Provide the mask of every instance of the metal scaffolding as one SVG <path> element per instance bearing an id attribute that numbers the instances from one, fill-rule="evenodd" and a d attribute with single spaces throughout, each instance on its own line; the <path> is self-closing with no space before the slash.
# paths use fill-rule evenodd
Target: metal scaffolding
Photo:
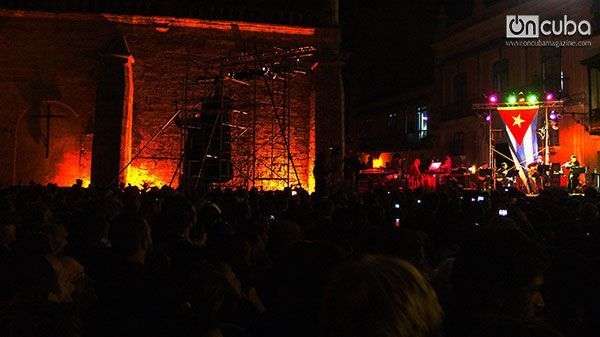
<path id="1" fill-rule="evenodd" d="M 223 186 L 244 188 L 248 189 L 257 186 L 302 187 L 291 147 L 291 101 L 293 80 L 309 72 L 314 63 L 315 48 L 308 46 L 288 49 L 274 48 L 265 52 L 243 53 L 208 61 L 191 60 L 182 89 L 182 98 L 176 102 L 175 110 L 179 112 L 176 123 L 181 131 L 181 156 L 176 174 L 180 176 L 182 182 L 189 184 L 191 177 L 196 182 L 193 187 L 196 187 L 198 182 L 207 181 L 203 169 L 207 164 L 207 160 L 214 160 L 215 155 L 210 152 L 218 152 L 221 158 L 231 159 L 230 163 L 232 172 L 231 179 L 224 181 L 209 180 L 208 183 L 217 183 Z M 204 146 L 204 154 L 198 159 L 200 168 L 197 173 L 190 172 L 183 163 L 191 150 L 185 146 L 191 131 L 202 127 L 208 140 Z M 206 110 L 206 98 L 219 102 L 218 115 L 209 127 L 202 123 L 202 115 Z M 219 172 L 223 177 L 227 176 L 227 172 Z M 224 164 L 219 170 L 228 168 Z M 211 150 L 216 146 L 218 150 Z"/>

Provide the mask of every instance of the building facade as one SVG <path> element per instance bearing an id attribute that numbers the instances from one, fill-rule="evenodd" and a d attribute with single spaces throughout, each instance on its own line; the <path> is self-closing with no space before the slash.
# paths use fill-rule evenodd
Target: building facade
<path id="1" fill-rule="evenodd" d="M 483 164 L 487 162 L 489 149 L 488 124 L 482 112 L 473 109 L 473 104 L 486 102 L 488 96 L 494 92 L 503 100 L 509 93 L 534 92 L 540 97 L 549 92 L 564 102 L 564 107 L 556 112 L 560 119 L 549 131 L 550 162 L 566 162 L 571 154 L 576 154 L 582 163 L 591 168 L 600 168 L 600 138 L 594 130 L 595 121 L 592 114 L 596 105 L 595 61 L 594 56 L 600 51 L 600 43 L 598 21 L 599 1 L 545 1 L 476 1 L 472 15 L 466 19 L 447 27 L 437 42 L 433 44 L 435 59 L 432 112 L 430 120 L 435 138 L 435 151 L 438 155 L 449 154 L 460 157 L 466 164 Z M 592 27 L 592 36 L 561 36 L 556 40 L 573 40 L 578 46 L 523 46 L 506 39 L 506 15 L 538 15 L 544 18 L 568 18 L 574 20 L 588 20 Z M 493 143 L 497 150 L 507 153 L 508 147 L 504 136 L 502 123 L 496 113 L 492 115 Z"/>
<path id="2" fill-rule="evenodd" d="M 5 51 L 0 58 L 2 69 L 1 116 L 6 123 L 1 131 L 0 168 L 0 184 L 36 182 L 71 185 L 77 177 L 88 181 L 94 166 L 114 162 L 107 175 L 120 175 L 121 182 L 162 184 L 177 183 L 181 171 L 182 133 L 171 119 L 182 104 L 199 103 L 214 91 L 211 79 L 220 75 L 214 60 L 233 62 L 253 55 L 262 57 L 278 49 L 314 48 L 312 67 L 289 75 L 290 81 L 277 79 L 228 82 L 223 86 L 226 96 L 237 104 L 230 116 L 234 178 L 230 183 L 234 186 L 247 187 L 280 188 L 290 185 L 314 189 L 313 167 L 318 154 L 332 147 L 343 149 L 343 100 L 339 61 L 339 31 L 332 7 L 328 6 L 317 16 L 280 11 L 278 15 L 261 16 L 254 10 L 214 6 L 207 9 L 188 1 L 186 6 L 172 6 L 160 1 L 131 1 L 121 4 L 98 1 L 10 1 L 0 8 L 0 42 Z M 282 116 L 285 109 L 286 119 L 280 126 L 269 115 Z M 107 70 L 114 69 L 113 75 L 106 77 Z M 112 108 L 105 103 L 117 100 Z"/>
<path id="3" fill-rule="evenodd" d="M 428 126 L 430 95 L 430 88 L 424 87 L 408 93 L 375 101 L 354 108 L 352 119 L 357 121 L 349 125 L 347 138 L 352 148 L 368 151 L 388 151 L 392 150 L 399 151 L 419 147 L 428 135 Z"/>
<path id="4" fill-rule="evenodd" d="M 420 157 L 423 152 L 429 152 L 432 145 L 429 129 L 429 121 L 431 97 L 430 87 L 421 87 L 408 90 L 399 95 L 371 102 L 357 107 L 352 110 L 353 115 L 348 126 L 346 138 L 349 148 L 355 153 L 369 154 L 373 159 L 380 158 L 383 166 L 389 165 L 393 154 L 406 159 L 414 157 Z"/>

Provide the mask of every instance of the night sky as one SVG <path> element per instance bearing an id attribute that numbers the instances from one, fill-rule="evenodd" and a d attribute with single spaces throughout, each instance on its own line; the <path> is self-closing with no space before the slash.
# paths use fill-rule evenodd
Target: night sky
<path id="1" fill-rule="evenodd" d="M 441 24 L 438 18 L 443 7 L 447 23 L 463 18 L 469 15 L 473 0 L 343 0 L 339 0 L 341 28 L 343 40 L 344 82 L 348 108 L 380 98 L 397 95 L 404 90 L 430 83 L 432 79 L 433 54 L 430 47 Z M 323 11 L 323 7 L 328 5 L 326 0 L 224 0 L 220 5 L 246 6 L 252 8 L 291 11 L 316 14 Z"/>
<path id="2" fill-rule="evenodd" d="M 344 72 L 346 96 L 349 109 L 382 97 L 394 96 L 400 94 L 405 90 L 431 83 L 432 79 L 433 53 L 430 47 L 442 23 L 438 19 L 442 7 L 446 16 L 446 22 L 451 22 L 467 15 L 472 1 L 444 1 L 438 0 L 404 1 L 375 0 L 371 1 L 342 0 L 342 27 L 346 57 Z"/>
<path id="3" fill-rule="evenodd" d="M 467 16 L 473 0 L 421 0 L 415 1 L 393 0 L 339 0 L 342 37 L 342 58 L 344 62 L 344 81 L 347 106 L 350 110 L 355 106 L 380 98 L 398 95 L 404 90 L 431 83 L 433 58 L 430 46 L 441 26 L 439 10 L 443 7 L 448 22 Z M 191 4 L 205 8 L 239 9 L 255 13 L 251 16 L 258 21 L 273 21 L 281 13 L 291 12 L 302 13 L 304 17 L 316 18 L 327 16 L 328 0 L 203 0 L 131 0 L 127 3 L 140 2 L 140 8 L 154 8 L 150 11 L 160 10 L 162 14 L 184 15 L 185 9 Z M 60 3 L 69 4 L 67 0 L 51 0 L 55 4 Z M 31 6 L 36 7 L 49 0 L 43 0 Z"/>
<path id="4" fill-rule="evenodd" d="M 344 70 L 347 101 L 350 107 L 381 97 L 397 95 L 404 89 L 431 82 L 431 67 L 433 59 L 430 47 L 437 24 L 438 0 L 414 1 L 355 1 L 355 4 L 345 5 L 342 26 L 347 62 Z"/>

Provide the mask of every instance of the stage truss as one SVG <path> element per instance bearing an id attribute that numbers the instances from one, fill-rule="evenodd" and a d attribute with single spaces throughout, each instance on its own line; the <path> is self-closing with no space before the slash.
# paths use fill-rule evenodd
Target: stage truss
<path id="1" fill-rule="evenodd" d="M 508 161 L 512 161 L 512 158 L 506 157 L 506 155 L 500 152 L 495 149 L 495 134 L 502 134 L 504 130 L 502 129 L 494 129 L 492 114 L 500 107 L 507 107 L 518 106 L 518 104 L 496 103 L 481 103 L 477 104 L 473 104 L 472 109 L 474 110 L 487 126 L 488 140 L 488 162 L 491 169 L 492 179 L 494 190 L 496 187 L 496 169 L 495 154 L 505 157 Z M 550 150 L 549 137 L 549 126 L 550 128 L 549 112 L 553 110 L 558 110 L 562 112 L 564 105 L 564 101 L 560 100 L 553 100 L 551 101 L 537 102 L 535 105 L 544 112 L 544 125 L 541 129 L 544 137 L 544 145 L 542 149 L 539 153 L 544 152 L 544 162 L 547 166 L 549 163 Z"/>

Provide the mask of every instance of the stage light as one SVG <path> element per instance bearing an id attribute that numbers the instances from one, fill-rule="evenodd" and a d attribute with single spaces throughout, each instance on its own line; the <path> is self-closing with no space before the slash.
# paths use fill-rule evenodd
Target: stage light
<path id="1" fill-rule="evenodd" d="M 517 102 L 517 98 L 516 95 L 512 94 L 507 97 L 507 103 L 510 104 L 515 104 Z"/>
<path id="2" fill-rule="evenodd" d="M 529 94 L 527 97 L 527 102 L 530 104 L 536 104 L 538 101 L 537 96 L 534 94 Z"/>
<path id="3" fill-rule="evenodd" d="M 491 120 L 491 114 L 487 114 L 485 118 L 486 122 L 490 122 Z"/>
<path id="4" fill-rule="evenodd" d="M 549 115 L 549 119 L 554 121 L 554 119 L 555 121 L 558 117 L 554 110 L 552 111 L 551 111 Z"/>
<path id="5" fill-rule="evenodd" d="M 551 101 L 554 100 L 554 94 L 552 93 L 547 93 L 545 97 L 547 101 Z"/>
<path id="6" fill-rule="evenodd" d="M 372 164 L 372 168 L 377 169 L 377 168 L 381 168 L 385 167 L 385 166 L 384 162 L 382 158 L 376 157 L 378 158 L 373 159 Z"/>
<path id="7" fill-rule="evenodd" d="M 489 96 L 488 99 L 490 103 L 497 103 L 498 99 L 497 95 L 493 94 Z"/>

